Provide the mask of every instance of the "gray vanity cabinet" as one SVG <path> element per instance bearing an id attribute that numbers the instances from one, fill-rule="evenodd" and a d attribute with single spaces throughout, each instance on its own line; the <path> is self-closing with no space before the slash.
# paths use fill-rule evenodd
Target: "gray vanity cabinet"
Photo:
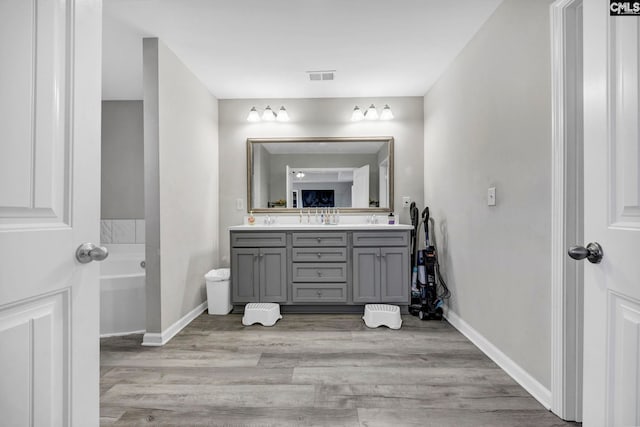
<path id="1" fill-rule="evenodd" d="M 289 305 L 305 306 L 302 310 L 312 311 L 323 305 L 323 309 L 333 306 L 359 306 L 370 303 L 390 303 L 405 305 L 410 303 L 410 280 L 409 229 L 389 230 L 338 230 L 334 228 L 323 230 L 263 230 L 231 231 L 231 268 L 232 302 L 237 305 L 253 302 L 273 302 Z"/>
<path id="2" fill-rule="evenodd" d="M 340 232 L 316 231 L 312 232 L 292 232 L 292 302 L 303 304 L 347 303 L 348 299 L 347 291 L 348 281 L 347 244 L 347 232 Z"/>
<path id="3" fill-rule="evenodd" d="M 353 232 L 353 303 L 364 303 L 389 302 L 409 304 L 409 271 L 410 265 L 408 244 L 409 240 L 409 232 Z"/>
<path id="4" fill-rule="evenodd" d="M 231 276 L 232 286 L 232 301 L 240 303 L 256 302 L 260 302 L 259 282 L 260 284 L 258 254 L 259 248 L 231 248 L 231 268 L 233 272 Z"/>
<path id="5" fill-rule="evenodd" d="M 285 233 L 231 233 L 231 261 L 232 303 L 263 302 L 287 302 L 287 260 L 286 237 Z"/>

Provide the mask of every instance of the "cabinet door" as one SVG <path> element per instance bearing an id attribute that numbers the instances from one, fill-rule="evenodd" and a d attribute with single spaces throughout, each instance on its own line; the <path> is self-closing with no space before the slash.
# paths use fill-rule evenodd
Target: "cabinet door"
<path id="1" fill-rule="evenodd" d="M 231 270 L 233 273 L 231 277 L 232 287 L 232 299 L 233 303 L 259 302 L 259 249 L 255 248 L 232 248 L 231 253 Z"/>
<path id="2" fill-rule="evenodd" d="M 410 286 L 409 277 L 409 271 L 410 267 L 409 260 L 409 251 L 407 247 L 386 247 L 380 249 L 380 259 L 381 301 L 386 302 L 409 303 L 409 290 Z"/>
<path id="3" fill-rule="evenodd" d="M 380 248 L 364 247 L 363 248 L 353 248 L 353 301 L 358 303 L 380 302 Z"/>
<path id="4" fill-rule="evenodd" d="M 259 248 L 260 270 L 260 302 L 287 302 L 286 248 Z"/>

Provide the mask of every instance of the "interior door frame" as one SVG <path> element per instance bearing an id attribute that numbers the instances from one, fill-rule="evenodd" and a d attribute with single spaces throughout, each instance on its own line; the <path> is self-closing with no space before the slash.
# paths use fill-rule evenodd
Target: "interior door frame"
<path id="1" fill-rule="evenodd" d="M 575 119 L 583 103 L 575 100 L 575 93 L 583 91 L 581 79 L 576 79 L 577 72 L 582 73 L 582 58 L 576 54 L 582 51 L 582 0 L 557 0 L 550 7 L 551 19 L 552 123 L 551 277 L 551 411 L 565 420 L 582 421 L 583 297 L 583 277 L 579 272 L 583 265 L 569 260 L 566 251 L 569 246 L 582 242 L 584 210 L 577 201 L 582 197 L 579 185 L 567 175 L 572 172 L 576 173 L 574 177 L 583 182 L 583 160 L 575 160 L 576 149 L 582 151 L 582 122 L 576 123 Z M 573 172 L 569 166 L 572 161 L 577 166 Z M 566 275 L 571 268 L 578 273 Z M 578 221 L 578 227 L 567 226 Z"/>

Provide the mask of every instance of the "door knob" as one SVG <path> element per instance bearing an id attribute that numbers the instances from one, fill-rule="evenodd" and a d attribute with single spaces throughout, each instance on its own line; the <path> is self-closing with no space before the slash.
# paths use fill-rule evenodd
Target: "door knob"
<path id="1" fill-rule="evenodd" d="M 92 261 L 101 261 L 107 258 L 109 253 L 107 247 L 100 247 L 95 245 L 91 243 L 84 243 L 77 248 L 76 253 L 76 258 L 80 263 L 84 264 L 88 263 Z"/>
<path id="2" fill-rule="evenodd" d="M 603 252 L 602 248 L 599 243 L 595 242 L 587 244 L 586 248 L 581 246 L 574 246 L 570 247 L 568 253 L 570 257 L 576 260 L 581 260 L 587 258 L 589 262 L 596 264 L 600 263 L 603 257 Z"/>

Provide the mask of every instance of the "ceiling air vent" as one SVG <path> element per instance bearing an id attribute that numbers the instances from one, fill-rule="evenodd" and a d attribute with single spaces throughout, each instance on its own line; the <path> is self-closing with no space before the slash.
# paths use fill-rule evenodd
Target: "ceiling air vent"
<path id="1" fill-rule="evenodd" d="M 335 70 L 322 70 L 318 71 L 306 71 L 309 76 L 310 81 L 321 81 L 334 80 L 334 76 Z"/>

